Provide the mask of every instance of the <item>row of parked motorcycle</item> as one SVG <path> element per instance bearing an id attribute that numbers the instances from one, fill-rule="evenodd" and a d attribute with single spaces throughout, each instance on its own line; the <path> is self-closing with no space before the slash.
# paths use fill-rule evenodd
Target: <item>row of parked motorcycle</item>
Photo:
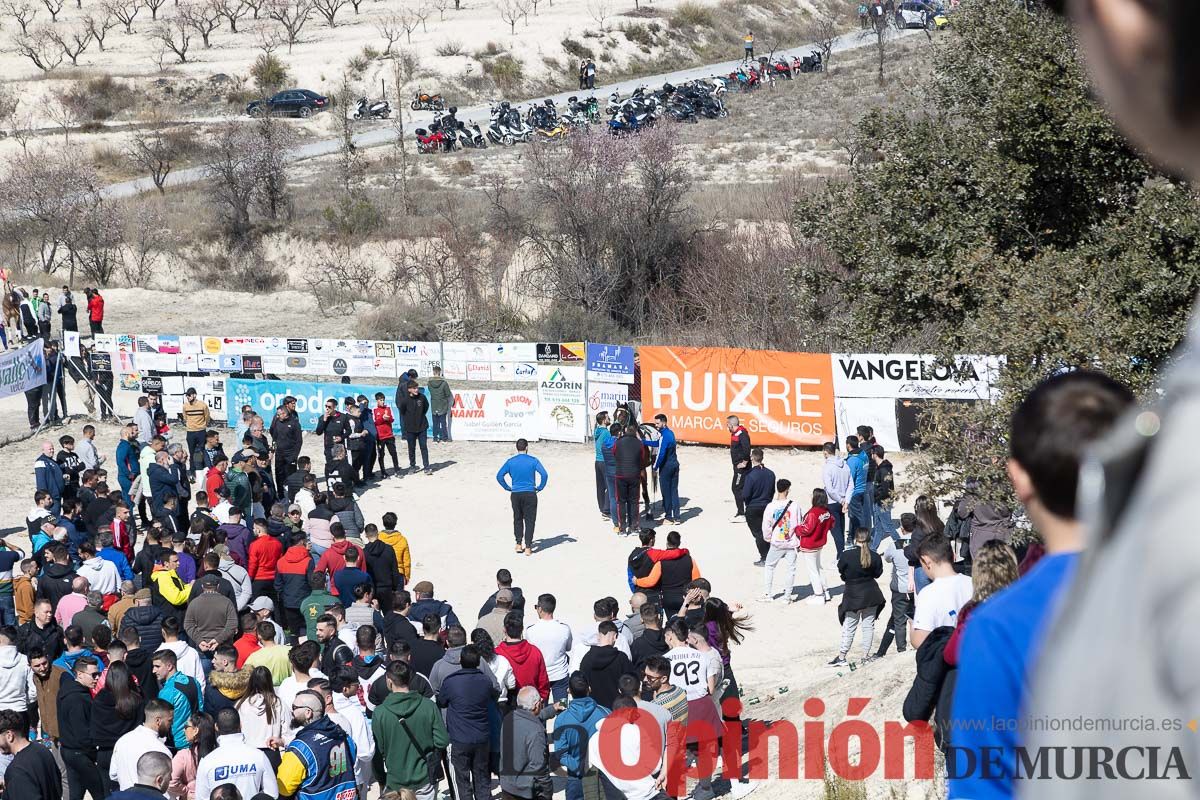
<path id="1" fill-rule="evenodd" d="M 445 107 L 442 103 L 430 103 L 427 107 L 435 112 L 435 119 L 428 127 L 415 130 L 419 153 L 485 148 L 490 144 L 508 146 L 537 139 L 556 140 L 564 138 L 577 131 L 588 131 L 607 117 L 606 131 L 614 135 L 624 135 L 649 127 L 664 118 L 679 122 L 697 123 L 701 118 L 720 118 L 728 115 L 723 101 L 729 82 L 724 76 L 704 80 L 696 80 L 677 86 L 667 83 L 657 90 L 640 87 L 625 97 L 615 91 L 609 98 L 603 116 L 596 96 L 570 97 L 561 109 L 551 98 L 524 108 L 502 100 L 491 104 L 491 119 L 486 129 L 458 119 L 456 106 Z"/>

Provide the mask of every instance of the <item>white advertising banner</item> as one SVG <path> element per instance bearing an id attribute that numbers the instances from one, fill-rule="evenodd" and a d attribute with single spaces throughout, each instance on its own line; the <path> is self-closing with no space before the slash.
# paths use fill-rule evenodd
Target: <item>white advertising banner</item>
<path id="1" fill-rule="evenodd" d="M 618 384 L 595 382 L 588 382 L 587 407 L 593 419 L 595 414 L 601 411 L 607 411 L 612 412 L 620 404 L 628 402 L 629 396 L 629 386 L 624 384 Z"/>
<path id="2" fill-rule="evenodd" d="M 47 371 L 42 339 L 38 338 L 26 345 L 14 350 L 0 354 L 0 397 L 7 397 L 46 384 L 47 380 Z M 66 378 L 65 374 L 61 380 Z"/>
<path id="3" fill-rule="evenodd" d="M 873 428 L 876 441 L 890 453 L 900 449 L 895 404 L 895 398 L 847 398 L 839 397 L 834 400 L 839 450 L 845 455 L 844 446 L 845 438 L 850 435 L 855 435 L 858 425 L 868 425 Z"/>
<path id="4" fill-rule="evenodd" d="M 1005 362 L 1002 356 L 958 355 L 950 362 L 931 355 L 901 354 L 831 354 L 835 397 L 888 398 L 981 399 L 994 399 L 998 377 Z"/>
<path id="5" fill-rule="evenodd" d="M 585 404 L 585 368 L 550 364 L 537 366 L 538 392 L 538 409 L 539 431 L 541 438 L 560 441 L 583 442 L 588 432 L 587 417 L 587 408 Z"/>
<path id="6" fill-rule="evenodd" d="M 463 342 L 443 342 L 442 347 L 442 357 L 445 362 L 488 362 L 492 360 L 496 345 L 485 343 Z"/>
<path id="7" fill-rule="evenodd" d="M 539 438 L 538 431 L 537 395 L 535 391 L 461 390 L 455 392 L 451 414 L 451 429 L 456 440 L 493 441 L 514 441 L 520 437 L 534 442 Z"/>

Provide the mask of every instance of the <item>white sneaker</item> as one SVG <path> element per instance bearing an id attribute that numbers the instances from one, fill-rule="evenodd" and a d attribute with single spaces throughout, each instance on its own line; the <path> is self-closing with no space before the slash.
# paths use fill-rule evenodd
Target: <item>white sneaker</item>
<path id="1" fill-rule="evenodd" d="M 769 593 L 765 593 L 758 598 L 759 602 L 769 603 L 774 602 L 775 596 Z"/>
<path id="2" fill-rule="evenodd" d="M 821 595 L 814 595 L 805 599 L 805 603 L 812 605 L 824 605 L 826 602 L 826 598 Z"/>
<path id="3" fill-rule="evenodd" d="M 727 796 L 739 800 L 750 794 L 758 788 L 759 782 L 751 780 L 735 781 L 731 782 L 730 791 Z"/>

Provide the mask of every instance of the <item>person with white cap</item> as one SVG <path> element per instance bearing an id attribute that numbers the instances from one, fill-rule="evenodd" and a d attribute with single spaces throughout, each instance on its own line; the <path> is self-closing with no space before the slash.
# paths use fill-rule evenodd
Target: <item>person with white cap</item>
<path id="1" fill-rule="evenodd" d="M 286 637 L 283 627 L 272 617 L 275 609 L 274 603 L 269 597 L 261 596 L 253 599 L 249 607 L 254 613 L 259 622 L 269 622 L 273 627 L 275 632 L 274 639 L 275 643 L 280 644 L 286 643 Z"/>

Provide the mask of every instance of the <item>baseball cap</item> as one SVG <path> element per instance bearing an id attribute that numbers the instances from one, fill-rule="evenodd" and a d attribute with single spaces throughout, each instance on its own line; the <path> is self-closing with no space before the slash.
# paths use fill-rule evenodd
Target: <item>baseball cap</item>
<path id="1" fill-rule="evenodd" d="M 269 597 L 261 596 L 252 601 L 250 605 L 250 609 L 257 612 L 263 610 L 274 611 L 274 603 Z"/>
<path id="2" fill-rule="evenodd" d="M 302 509 L 299 504 L 293 503 L 287 509 L 288 513 L 297 512 L 302 512 Z"/>
<path id="3" fill-rule="evenodd" d="M 217 575 L 210 574 L 206 574 L 201 577 L 201 586 L 211 586 L 216 587 L 220 585 L 220 580 Z"/>
<path id="4" fill-rule="evenodd" d="M 182 531 L 176 531 L 172 536 L 172 541 L 175 543 L 185 543 L 188 539 L 187 533 Z"/>
<path id="5" fill-rule="evenodd" d="M 496 594 L 495 599 L 498 603 L 502 601 L 511 603 L 514 599 L 513 592 L 508 589 L 499 589 Z"/>
<path id="6" fill-rule="evenodd" d="M 417 583 L 413 588 L 413 592 L 432 596 L 434 592 L 434 586 L 430 581 L 424 580 Z"/>

